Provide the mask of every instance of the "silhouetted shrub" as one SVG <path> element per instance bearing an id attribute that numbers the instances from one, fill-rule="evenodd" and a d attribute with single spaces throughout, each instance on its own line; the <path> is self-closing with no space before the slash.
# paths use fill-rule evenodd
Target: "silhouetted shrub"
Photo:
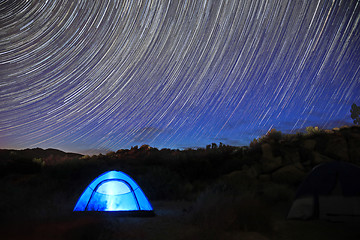
<path id="1" fill-rule="evenodd" d="M 250 145 L 249 145 L 251 149 L 260 149 L 261 144 L 260 144 L 258 139 L 254 138 L 250 143 Z"/>
<path id="2" fill-rule="evenodd" d="M 42 165 L 30 158 L 20 158 L 10 162 L 7 167 L 8 174 L 9 173 L 14 173 L 29 174 L 38 173 L 41 171 L 42 167 Z"/>
<path id="3" fill-rule="evenodd" d="M 353 118 L 353 123 L 356 124 L 360 124 L 360 106 L 357 106 L 354 102 L 351 107 L 351 111 L 350 109 L 351 115 L 352 120 Z"/>
<path id="4" fill-rule="evenodd" d="M 316 126 L 316 127 L 309 126 L 307 127 L 306 128 L 306 135 L 318 135 L 324 133 L 324 131 L 320 129 L 318 129 L 320 128 Z"/>
<path id="5" fill-rule="evenodd" d="M 272 129 L 266 133 L 265 137 L 268 139 L 272 140 L 277 141 L 281 140 L 282 136 L 282 135 L 281 131 L 277 131 L 277 130 L 273 128 L 274 129 Z"/>

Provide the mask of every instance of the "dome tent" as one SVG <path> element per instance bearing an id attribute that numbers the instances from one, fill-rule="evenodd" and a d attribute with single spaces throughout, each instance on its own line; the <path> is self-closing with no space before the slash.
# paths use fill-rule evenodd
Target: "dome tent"
<path id="1" fill-rule="evenodd" d="M 296 196 L 288 215 L 288 219 L 313 219 L 315 218 L 333 221 L 360 221 L 360 169 L 359 167 L 349 163 L 335 161 L 318 165 L 312 170 L 297 190 Z"/>
<path id="2" fill-rule="evenodd" d="M 145 215 L 149 216 L 153 215 L 153 208 L 143 192 L 135 181 L 131 177 L 124 173 L 119 171 L 108 171 L 98 177 L 90 183 L 80 197 L 73 211 L 82 211 L 105 212 L 119 213 L 125 215 Z"/>

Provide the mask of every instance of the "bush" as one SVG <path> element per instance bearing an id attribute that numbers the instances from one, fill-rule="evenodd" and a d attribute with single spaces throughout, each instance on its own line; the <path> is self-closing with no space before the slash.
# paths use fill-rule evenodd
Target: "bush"
<path id="1" fill-rule="evenodd" d="M 282 136 L 282 135 L 281 131 L 277 131 L 276 129 L 271 129 L 271 130 L 267 132 L 266 137 L 266 138 L 271 139 L 275 141 L 277 141 L 281 140 Z"/>
<path id="2" fill-rule="evenodd" d="M 319 128 L 318 127 L 314 127 L 310 126 L 308 127 L 306 127 L 306 133 L 309 135 L 317 134 L 321 132 Z"/>
<path id="3" fill-rule="evenodd" d="M 357 106 L 354 102 L 351 107 L 351 111 L 350 109 L 351 115 L 352 120 L 353 118 L 353 123 L 356 124 L 360 125 L 360 106 Z"/>
<path id="4" fill-rule="evenodd" d="M 249 147 L 252 149 L 258 149 L 256 150 L 260 149 L 260 144 L 258 139 L 255 138 L 250 142 Z"/>
<path id="5" fill-rule="evenodd" d="M 278 142 L 283 138 L 281 131 L 277 131 L 277 130 L 273 128 L 274 129 L 269 130 L 266 134 L 262 136 L 258 139 L 254 139 L 250 144 L 251 149 L 252 148 L 255 148 L 261 144 L 265 143 Z"/>

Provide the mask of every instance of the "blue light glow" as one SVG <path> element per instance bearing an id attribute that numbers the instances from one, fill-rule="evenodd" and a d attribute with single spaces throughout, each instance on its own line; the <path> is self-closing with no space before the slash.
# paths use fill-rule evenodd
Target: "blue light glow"
<path id="1" fill-rule="evenodd" d="M 136 182 L 123 172 L 111 171 L 101 175 L 92 182 L 85 190 L 79 199 L 73 211 L 151 211 L 153 210 L 150 203 Z"/>
<path id="2" fill-rule="evenodd" d="M 131 192 L 131 190 L 125 183 L 118 181 L 109 181 L 111 182 L 106 182 L 100 185 L 97 190 L 96 192 L 109 195 L 114 195 L 123 194 Z"/>

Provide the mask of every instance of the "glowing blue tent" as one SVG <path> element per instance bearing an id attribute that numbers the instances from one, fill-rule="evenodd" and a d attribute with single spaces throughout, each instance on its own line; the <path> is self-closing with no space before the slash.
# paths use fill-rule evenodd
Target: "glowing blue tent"
<path id="1" fill-rule="evenodd" d="M 125 173 L 118 171 L 109 171 L 96 178 L 84 191 L 78 201 L 73 211 L 100 211 L 123 212 L 128 213 L 132 212 L 139 213 L 148 213 L 153 214 L 153 208 L 143 192 L 134 180 Z"/>

